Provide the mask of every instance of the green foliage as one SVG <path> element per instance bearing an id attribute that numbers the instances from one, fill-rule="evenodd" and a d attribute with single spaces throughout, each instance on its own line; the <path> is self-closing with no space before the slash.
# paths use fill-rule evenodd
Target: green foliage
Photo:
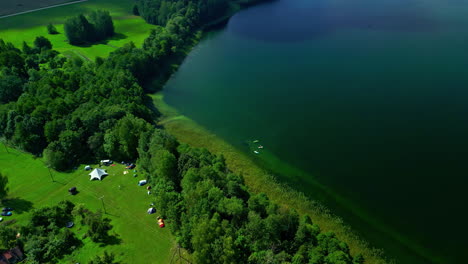
<path id="1" fill-rule="evenodd" d="M 67 19 L 64 26 L 65 33 L 70 44 L 75 45 L 90 43 L 103 40 L 110 37 L 114 35 L 114 25 L 111 17 L 109 11 L 97 10 L 90 14 L 90 15 L 88 20 L 83 14 Z"/>
<path id="2" fill-rule="evenodd" d="M 89 264 L 117 264 L 119 263 L 115 261 L 115 256 L 113 255 L 115 254 L 109 253 L 106 251 L 105 250 L 102 256 L 96 256 L 96 258 L 95 259 L 90 261 Z"/>
<path id="3" fill-rule="evenodd" d="M 0 103 L 7 103 L 12 101 L 16 101 L 23 92 L 23 79 L 10 69 L 5 68 L 0 74 L 1 78 L 0 79 Z"/>
<path id="4" fill-rule="evenodd" d="M 42 36 L 38 36 L 34 41 L 34 47 L 39 50 L 48 50 L 52 49 L 52 45 L 50 41 L 46 38 Z"/>
<path id="5" fill-rule="evenodd" d="M 31 220 L 28 225 L 20 227 L 19 231 L 22 236 L 25 250 L 28 260 L 32 263 L 55 263 L 65 255 L 72 253 L 74 249 L 81 246 L 81 241 L 77 239 L 73 232 L 64 227 L 66 223 L 73 220 L 71 213 L 75 205 L 68 201 L 62 201 L 56 206 L 42 208 L 33 212 Z"/>
<path id="6" fill-rule="evenodd" d="M 113 22 L 111 17 L 109 11 L 97 10 L 93 12 L 92 12 L 89 17 L 89 21 L 93 24 L 95 30 L 94 33 L 95 34 L 94 39 L 97 41 L 105 39 L 114 35 L 115 31 Z"/>
<path id="7" fill-rule="evenodd" d="M 50 23 L 47 25 L 47 29 L 48 33 L 52 35 L 57 34 L 59 33 L 56 28 L 52 23 Z"/>
<path id="8" fill-rule="evenodd" d="M 1 248 L 4 249 L 8 249 L 13 248 L 16 244 L 17 243 L 16 238 L 17 230 L 13 229 L 13 228 L 6 225 L 0 225 L 0 238 Z"/>
<path id="9" fill-rule="evenodd" d="M 132 9 L 132 13 L 136 16 L 139 16 L 140 14 L 138 8 L 139 7 L 135 4 Z"/>
<path id="10" fill-rule="evenodd" d="M 233 174 L 226 169 L 224 158 L 216 156 L 203 149 L 195 149 L 182 144 L 176 149 L 176 153 L 172 152 L 171 144 L 162 144 L 159 134 L 153 134 L 156 140 L 150 140 L 146 137 L 140 140 L 138 150 L 142 169 L 151 175 L 150 179 L 155 189 L 154 196 L 155 203 L 161 215 L 166 218 L 172 231 L 176 234 L 180 244 L 191 252 L 197 263 L 320 263 L 324 264 L 341 263 L 350 263 L 353 259 L 346 244 L 336 238 L 333 233 L 321 233 L 320 229 L 307 215 L 300 218 L 295 210 L 280 207 L 270 201 L 265 194 L 251 194 L 244 185 L 242 177 Z M 173 168 L 176 161 L 177 167 Z M 167 170 L 161 168 L 172 168 Z"/>
<path id="11" fill-rule="evenodd" d="M 65 33 L 68 40 L 70 44 L 75 45 L 82 44 L 94 41 L 95 34 L 93 25 L 89 23 L 89 22 L 84 15 L 80 14 L 80 15 L 70 18 L 65 21 L 64 28 Z"/>
<path id="12" fill-rule="evenodd" d="M 110 225 L 111 220 L 109 218 L 103 217 L 102 212 L 100 211 L 95 212 L 97 213 L 88 212 L 88 214 L 84 215 L 84 222 L 89 228 L 86 234 L 90 237 L 92 241 L 97 242 L 105 242 L 109 237 L 108 230 L 109 232 L 112 228 L 111 223 Z"/>
<path id="13" fill-rule="evenodd" d="M 166 25 L 170 19 L 179 16 L 186 17 L 191 27 L 195 27 L 199 25 L 223 16 L 227 13 L 230 0 L 194 0 L 190 1 L 178 0 L 137 0 L 137 4 L 140 15 L 149 23 L 159 25 Z"/>
<path id="14" fill-rule="evenodd" d="M 127 115 L 119 120 L 113 128 L 106 131 L 104 138 L 104 142 L 103 147 L 107 154 L 112 158 L 116 160 L 130 160 L 137 156 L 137 149 L 139 140 L 141 135 L 147 131 L 151 130 L 153 128 L 144 120 L 136 117 L 132 115 Z"/>
<path id="15" fill-rule="evenodd" d="M 0 173 L 0 201 L 2 201 L 7 195 L 9 190 L 8 185 L 8 178 Z"/>

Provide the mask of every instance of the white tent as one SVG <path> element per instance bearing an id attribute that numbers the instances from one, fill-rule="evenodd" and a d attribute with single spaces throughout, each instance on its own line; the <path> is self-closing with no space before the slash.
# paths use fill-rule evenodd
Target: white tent
<path id="1" fill-rule="evenodd" d="M 90 180 L 96 179 L 101 180 L 102 177 L 108 175 L 105 170 L 97 168 L 95 169 L 89 174 L 90 178 Z"/>
<path id="2" fill-rule="evenodd" d="M 140 186 L 142 186 L 146 184 L 147 182 L 147 180 L 140 180 L 138 184 Z"/>

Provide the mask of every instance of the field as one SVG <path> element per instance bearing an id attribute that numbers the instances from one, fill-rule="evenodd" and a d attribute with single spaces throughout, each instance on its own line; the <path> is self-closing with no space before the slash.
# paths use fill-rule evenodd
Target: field
<path id="1" fill-rule="evenodd" d="M 128 42 L 133 41 L 137 46 L 141 46 L 144 40 L 154 26 L 146 23 L 142 18 L 135 16 L 131 13 L 133 0 L 90 0 L 85 2 L 69 5 L 56 7 L 35 12 L 0 19 L 0 37 L 6 41 L 11 42 L 19 48 L 24 40 L 31 45 L 35 37 L 40 36 L 45 36 L 51 40 L 54 49 L 67 55 L 73 53 L 83 58 L 91 60 L 98 56 L 105 57 L 112 51 Z M 82 13 L 87 14 L 92 11 L 97 9 L 108 10 L 113 18 L 116 34 L 113 38 L 98 44 L 90 46 L 75 46 L 68 44 L 63 29 L 63 24 L 66 19 L 74 15 Z M 52 22 L 57 28 L 60 34 L 54 35 L 47 34 L 46 25 Z"/>
<path id="2" fill-rule="evenodd" d="M 34 0 L 10 0 L 8 1 L 2 1 L 0 4 L 0 16 L 12 14 L 36 9 L 64 3 L 71 2 L 75 0 L 44 0 L 40 1 Z"/>
<path id="3" fill-rule="evenodd" d="M 9 206 L 15 209 L 14 214 L 5 220 L 16 219 L 18 224 L 25 223 L 31 210 L 50 205 L 55 205 L 60 201 L 68 199 L 76 204 L 82 203 L 88 208 L 94 211 L 102 208 L 100 197 L 102 197 L 107 215 L 112 221 L 113 228 L 110 233 L 115 234 L 118 238 L 114 244 L 102 247 L 92 242 L 87 237 L 84 241 L 84 246 L 76 251 L 73 255 L 67 257 L 60 263 L 87 263 L 92 257 L 102 253 L 104 249 L 117 255 L 123 263 L 170 263 L 175 251 L 175 241 L 168 228 L 160 229 L 156 221 L 157 213 L 149 216 L 146 212 L 150 205 L 152 199 L 147 195 L 145 187 L 137 186 L 137 181 L 143 179 L 144 175 L 133 178 L 133 172 L 123 175 L 124 166 L 119 164 L 113 167 L 104 167 L 110 175 L 99 181 L 90 181 L 88 173 L 82 165 L 76 170 L 70 173 L 59 173 L 52 170 L 53 183 L 48 171 L 41 159 L 34 159 L 31 155 L 22 153 L 13 149 L 6 150 L 2 145 L 0 149 L 0 172 L 9 177 L 9 194 L 4 206 Z M 68 195 L 68 188 L 76 186 L 79 193 L 74 196 Z M 81 237 L 83 232 L 79 223 L 71 229 Z M 170 225 L 169 220 L 165 224 Z"/>

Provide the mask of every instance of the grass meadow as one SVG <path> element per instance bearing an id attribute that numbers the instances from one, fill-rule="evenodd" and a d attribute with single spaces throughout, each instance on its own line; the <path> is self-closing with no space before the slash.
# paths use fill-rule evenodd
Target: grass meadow
<path id="1" fill-rule="evenodd" d="M 253 159 L 231 145 L 214 134 L 208 131 L 189 118 L 181 114 L 175 109 L 165 103 L 162 93 L 151 95 L 155 107 L 161 112 L 163 116 L 159 122 L 169 133 L 173 135 L 181 142 L 197 147 L 204 147 L 216 154 L 223 154 L 226 160 L 229 169 L 236 173 L 243 175 L 247 186 L 256 193 L 261 192 L 265 193 L 275 202 L 282 206 L 295 209 L 301 214 L 309 214 L 315 223 L 319 225 L 322 230 L 335 232 L 337 236 L 348 244 L 352 253 L 362 253 L 366 259 L 366 263 L 373 263 L 380 264 L 388 262 L 383 258 L 382 251 L 371 248 L 366 242 L 361 239 L 339 218 L 330 213 L 327 209 L 320 204 L 310 200 L 302 193 L 294 190 L 290 187 L 278 182 L 275 177 L 258 165 Z M 329 195 L 333 195 L 330 191 L 316 183 L 321 192 L 325 192 Z"/>
<path id="2" fill-rule="evenodd" d="M 175 240 L 168 228 L 159 228 L 156 219 L 158 213 L 149 216 L 146 212 L 151 203 L 151 198 L 146 192 L 146 188 L 137 185 L 139 180 L 144 179 L 145 175 L 138 175 L 135 179 L 132 172 L 123 175 L 124 166 L 119 163 L 115 166 L 103 167 L 110 174 L 101 181 L 89 181 L 89 171 L 84 171 L 84 165 L 69 173 L 61 173 L 51 170 L 53 182 L 48 170 L 40 159 L 11 148 L 7 149 L 0 146 L 0 172 L 9 178 L 9 193 L 7 199 L 2 205 L 14 207 L 13 216 L 4 217 L 4 222 L 8 220 L 15 220 L 17 224 L 22 224 L 27 222 L 31 210 L 54 205 L 63 200 L 69 200 L 76 204 L 83 204 L 88 208 L 94 211 L 102 208 L 100 197 L 103 197 L 106 214 L 112 221 L 113 229 L 109 232 L 117 238 L 111 244 L 103 246 L 92 242 L 89 238 L 83 239 L 84 245 L 73 254 L 65 257 L 60 263 L 86 263 L 96 255 L 101 255 L 104 250 L 114 253 L 122 263 L 170 263 L 173 256 L 176 252 Z M 85 228 L 75 221 L 75 225 L 72 229 L 80 239 L 85 232 Z M 68 188 L 76 186 L 79 193 L 74 196 L 68 195 Z M 166 225 L 170 225 L 170 221 L 166 221 Z"/>
<path id="3" fill-rule="evenodd" d="M 146 23 L 141 17 L 135 16 L 131 13 L 133 4 L 133 0 L 90 0 L 85 2 L 69 5 L 56 7 L 35 12 L 0 19 L 0 38 L 12 43 L 20 48 L 24 40 L 31 45 L 36 36 L 46 36 L 52 43 L 54 49 L 66 55 L 75 54 L 85 59 L 93 60 L 97 56 L 104 57 L 117 48 L 122 46 L 126 43 L 133 41 L 137 46 L 141 46 L 144 40 L 149 34 L 150 30 L 155 26 Z M 63 28 L 63 24 L 66 19 L 70 17 L 81 13 L 87 14 L 96 9 L 108 10 L 113 18 L 116 34 L 113 38 L 97 44 L 86 46 L 74 46 L 69 44 L 66 39 Z M 56 35 L 49 35 L 45 27 L 50 23 L 54 24 L 60 33 Z"/>

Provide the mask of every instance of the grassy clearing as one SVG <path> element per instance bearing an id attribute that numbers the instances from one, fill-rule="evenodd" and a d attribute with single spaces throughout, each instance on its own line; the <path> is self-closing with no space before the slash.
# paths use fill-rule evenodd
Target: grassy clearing
<path id="1" fill-rule="evenodd" d="M 274 201 L 279 204 L 286 207 L 295 208 L 301 214 L 306 213 L 310 215 L 315 223 L 317 223 L 324 231 L 334 231 L 338 237 L 348 244 L 352 253 L 363 253 L 366 259 L 366 263 L 388 263 L 382 257 L 382 252 L 379 250 L 371 249 L 367 243 L 363 241 L 347 226 L 343 223 L 341 219 L 336 217 L 320 204 L 310 200 L 301 193 L 290 188 L 278 182 L 275 177 L 259 166 L 249 157 L 234 147 L 208 131 L 185 116 L 179 114 L 176 109 L 169 106 L 164 102 L 162 93 L 152 95 L 154 105 L 164 115 L 159 123 L 180 141 L 196 147 L 203 147 L 217 154 L 222 154 L 225 156 L 229 169 L 244 176 L 246 183 L 253 192 L 264 192 Z M 324 188 L 323 186 L 316 186 L 319 188 Z M 328 192 L 325 188 L 323 192 Z"/>
<path id="2" fill-rule="evenodd" d="M 19 48 L 24 40 L 31 45 L 35 37 L 42 36 L 49 38 L 53 45 L 53 48 L 62 53 L 67 54 L 74 53 L 78 56 L 93 59 L 98 56 L 104 57 L 117 48 L 122 46 L 126 43 L 132 41 L 138 46 L 142 45 L 144 39 L 148 36 L 151 29 L 155 27 L 146 23 L 142 18 L 131 14 L 133 0 L 90 0 L 86 2 L 43 10 L 31 13 L 0 19 L 0 37 L 6 41 L 11 42 Z M 89 46 L 73 46 L 68 43 L 64 34 L 63 24 L 66 19 L 74 15 L 81 13 L 86 14 L 97 9 L 109 10 L 114 21 L 116 36 L 108 40 L 101 43 Z M 53 23 L 61 34 L 51 35 L 47 34 L 46 24 Z"/>
<path id="3" fill-rule="evenodd" d="M 18 224 L 25 223 L 32 209 L 56 204 L 60 201 L 68 199 L 76 204 L 83 203 L 88 208 L 94 211 L 102 208 L 100 197 L 104 197 L 104 203 L 107 215 L 112 221 L 113 228 L 110 235 L 115 234 L 121 239 L 119 243 L 102 247 L 86 238 L 83 246 L 72 255 L 65 258 L 61 263 L 86 263 L 97 254 L 102 254 L 103 250 L 115 253 L 123 263 L 169 263 L 175 250 L 175 241 L 168 228 L 160 229 L 156 221 L 157 213 L 149 216 L 146 211 L 151 202 L 151 198 L 147 194 L 145 188 L 137 186 L 137 181 L 143 179 L 145 175 L 140 175 L 136 178 L 133 177 L 133 172 L 123 175 L 124 166 L 119 164 L 113 167 L 105 167 L 110 174 L 101 181 L 90 181 L 88 174 L 82 167 L 72 172 L 68 173 L 51 172 L 55 182 L 51 180 L 48 170 L 43 164 L 41 159 L 34 159 L 31 155 L 20 152 L 14 149 L 8 149 L 9 154 L 2 146 L 0 152 L 0 171 L 9 178 L 9 200 L 4 204 L 15 208 L 14 215 L 4 220 L 16 219 Z M 67 190 L 75 185 L 79 192 L 76 196 L 69 195 Z M 80 236 L 84 233 L 84 229 L 78 224 L 72 229 Z"/>

